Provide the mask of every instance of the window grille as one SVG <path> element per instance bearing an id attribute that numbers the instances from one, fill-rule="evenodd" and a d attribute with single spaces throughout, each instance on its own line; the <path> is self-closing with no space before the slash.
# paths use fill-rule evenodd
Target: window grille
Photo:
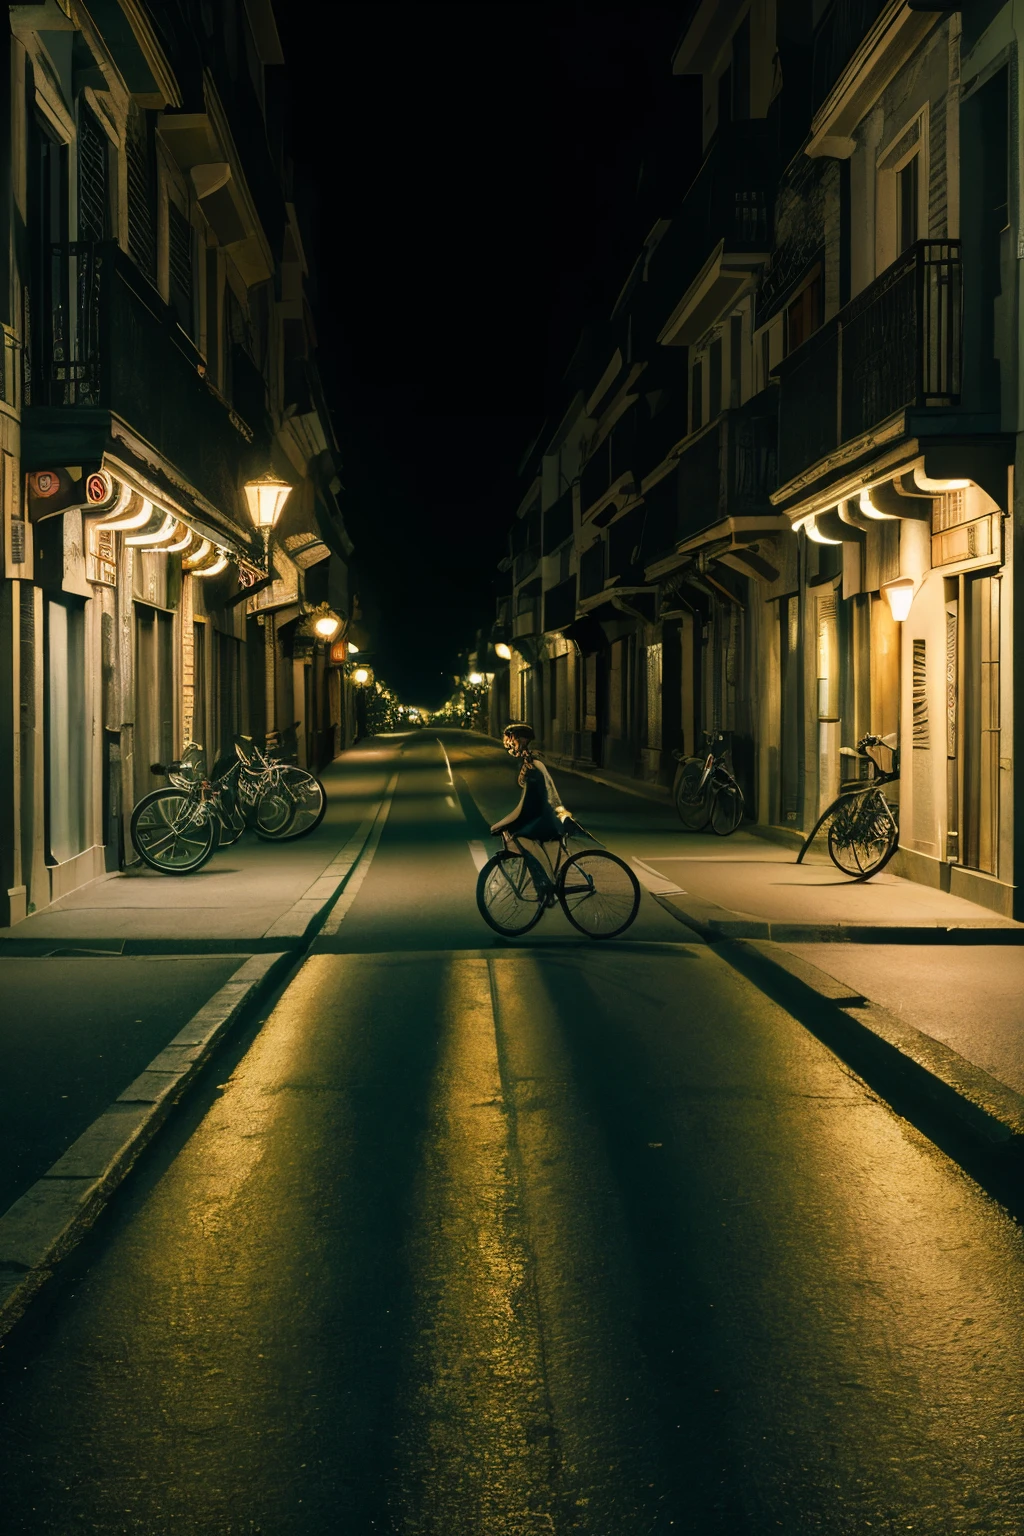
<path id="1" fill-rule="evenodd" d="M 913 644 L 913 674 L 912 678 L 913 704 L 912 742 L 915 749 L 926 749 L 930 747 L 930 737 L 927 692 L 926 643 L 924 639 L 914 639 Z"/>
<path id="2" fill-rule="evenodd" d="M 174 203 L 168 203 L 168 251 L 170 295 L 179 323 L 191 335 L 193 326 L 193 291 L 192 226 L 186 217 Z"/>

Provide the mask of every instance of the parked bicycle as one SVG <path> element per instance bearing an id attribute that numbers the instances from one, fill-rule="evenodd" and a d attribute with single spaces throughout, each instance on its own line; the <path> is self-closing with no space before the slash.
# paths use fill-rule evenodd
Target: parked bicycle
<path id="1" fill-rule="evenodd" d="M 841 747 L 840 755 L 870 762 L 872 777 L 866 781 L 856 780 L 842 787 L 838 795 L 821 815 L 801 848 L 796 863 L 802 862 L 818 832 L 828 823 L 827 845 L 830 857 L 840 870 L 856 879 L 864 879 L 881 871 L 893 856 L 898 846 L 898 807 L 886 796 L 883 786 L 898 779 L 899 768 L 895 734 L 881 736 L 868 734 L 859 741 L 856 748 Z"/>
<path id="2" fill-rule="evenodd" d="M 140 857 L 153 868 L 165 874 L 186 874 L 202 868 L 218 846 L 230 846 L 250 827 L 264 841 L 289 841 L 309 834 L 320 824 L 326 811 L 326 793 L 320 780 L 308 771 L 260 750 L 251 738 L 237 735 L 233 741 L 234 755 L 215 764 L 212 777 L 207 777 L 202 747 L 189 743 L 179 760 L 165 765 L 152 763 L 151 772 L 169 778 L 170 786 L 153 790 L 138 801 L 132 812 L 129 834 Z"/>
<path id="3" fill-rule="evenodd" d="M 699 832 L 710 824 L 711 830 L 719 836 L 728 836 L 740 826 L 744 812 L 744 796 L 726 760 L 729 749 L 724 733 L 704 731 L 705 754 L 679 757 L 673 788 L 673 802 L 686 831 Z"/>
<path id="4" fill-rule="evenodd" d="M 553 862 L 549 859 L 547 869 L 536 855 L 527 853 L 513 834 L 499 833 L 504 845 L 480 870 L 476 893 L 479 912 L 494 931 L 508 938 L 525 935 L 539 922 L 545 910 L 558 903 L 571 924 L 590 939 L 614 938 L 627 930 L 636 917 L 640 902 L 640 888 L 634 872 L 618 857 L 600 846 L 571 854 L 568 844 L 569 835 L 590 835 L 573 820 L 571 832 L 567 830 L 556 844 Z"/>

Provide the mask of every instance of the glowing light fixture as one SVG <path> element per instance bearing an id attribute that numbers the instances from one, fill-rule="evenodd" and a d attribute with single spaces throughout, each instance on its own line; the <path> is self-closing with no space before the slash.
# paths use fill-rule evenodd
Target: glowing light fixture
<path id="1" fill-rule="evenodd" d="M 315 620 L 314 627 L 316 634 L 326 640 L 332 640 L 340 627 L 340 619 L 331 615 L 324 615 Z"/>
<path id="2" fill-rule="evenodd" d="M 178 525 L 178 521 L 172 512 L 166 513 L 159 529 L 155 533 L 133 535 L 125 538 L 125 544 L 132 546 L 155 546 L 163 544 L 172 537 Z"/>
<path id="3" fill-rule="evenodd" d="M 210 540 L 203 538 L 197 549 L 188 556 L 183 559 L 183 566 L 188 569 L 192 569 L 198 564 L 207 558 L 213 546 Z"/>
<path id="4" fill-rule="evenodd" d="M 244 489 L 250 516 L 254 525 L 268 541 L 270 532 L 275 526 L 292 487 L 278 477 L 268 474 L 245 484 Z"/>
<path id="5" fill-rule="evenodd" d="M 892 515 L 879 510 L 873 504 L 870 498 L 870 492 L 862 492 L 859 497 L 859 507 L 862 514 L 874 520 L 900 520 Z"/>
<path id="6" fill-rule="evenodd" d="M 213 564 L 203 569 L 193 571 L 193 576 L 206 578 L 220 574 L 226 567 L 228 563 L 228 556 L 224 551 L 220 551 L 218 557 Z"/>
<path id="7" fill-rule="evenodd" d="M 916 487 L 923 492 L 937 494 L 969 488 L 973 482 L 968 479 L 957 478 L 945 479 L 934 479 L 926 476 L 922 467 L 918 466 L 913 469 L 913 477 Z"/>
<path id="8" fill-rule="evenodd" d="M 349 653 L 354 655 L 358 653 L 360 648 L 349 640 L 347 646 Z"/>
<path id="9" fill-rule="evenodd" d="M 881 589 L 889 604 L 893 619 L 897 622 L 903 622 L 908 616 L 915 596 L 915 583 L 912 577 L 902 577 L 881 585 Z"/>
<path id="10" fill-rule="evenodd" d="M 511 660 L 512 652 L 510 647 L 504 643 L 496 643 L 494 647 L 495 653 L 498 658 L 504 660 Z"/>
<path id="11" fill-rule="evenodd" d="M 128 517 L 114 517 L 113 513 L 123 509 L 121 505 L 122 498 L 120 495 L 113 511 L 111 517 L 104 520 L 98 525 L 106 530 L 126 530 L 142 528 L 153 516 L 153 506 L 150 500 L 142 498 L 140 511 Z M 126 507 L 132 494 L 127 487 L 123 487 L 123 491 L 128 490 L 128 495 L 124 502 Z"/>
<path id="12" fill-rule="evenodd" d="M 484 677 L 481 673 L 474 671 L 469 674 L 468 681 L 471 686 L 480 686 L 484 681 Z"/>
<path id="13" fill-rule="evenodd" d="M 812 542 L 823 545 L 840 545 L 842 541 L 828 537 L 817 529 L 815 517 L 811 516 L 803 525 L 805 533 Z"/>
<path id="14" fill-rule="evenodd" d="M 176 542 L 170 545 L 166 546 L 164 552 L 169 553 L 176 553 L 185 550 L 192 543 L 193 539 L 197 537 L 190 528 L 185 527 L 184 536 Z"/>
<path id="15" fill-rule="evenodd" d="M 353 681 L 359 685 L 365 685 L 369 680 L 369 673 L 367 669 L 363 667 L 358 667 L 353 674 Z"/>

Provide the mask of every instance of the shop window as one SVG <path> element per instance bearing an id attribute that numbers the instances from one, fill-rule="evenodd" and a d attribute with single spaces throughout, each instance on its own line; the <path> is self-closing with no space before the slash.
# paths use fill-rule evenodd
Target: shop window
<path id="1" fill-rule="evenodd" d="M 90 843 L 87 835 L 88 771 L 87 744 L 91 737 L 86 718 L 85 616 L 83 607 L 47 602 L 47 716 L 48 838 L 50 861 L 58 865 L 83 852 Z"/>

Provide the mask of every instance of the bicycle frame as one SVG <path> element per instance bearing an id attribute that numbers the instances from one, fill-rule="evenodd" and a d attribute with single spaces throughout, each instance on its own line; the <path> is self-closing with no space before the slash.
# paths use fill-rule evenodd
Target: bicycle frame
<path id="1" fill-rule="evenodd" d="M 868 751 L 842 748 L 842 754 L 868 760 L 876 771 L 874 777 L 867 781 L 856 781 L 840 788 L 839 792 L 821 815 L 804 842 L 797 856 L 796 863 L 800 865 L 821 828 L 836 812 L 845 801 L 857 796 L 865 797 L 875 792 L 881 792 L 884 785 L 899 780 L 899 756 L 894 754 L 894 765 L 890 771 L 884 771 Z M 881 797 L 892 817 L 892 812 L 883 792 Z"/>

